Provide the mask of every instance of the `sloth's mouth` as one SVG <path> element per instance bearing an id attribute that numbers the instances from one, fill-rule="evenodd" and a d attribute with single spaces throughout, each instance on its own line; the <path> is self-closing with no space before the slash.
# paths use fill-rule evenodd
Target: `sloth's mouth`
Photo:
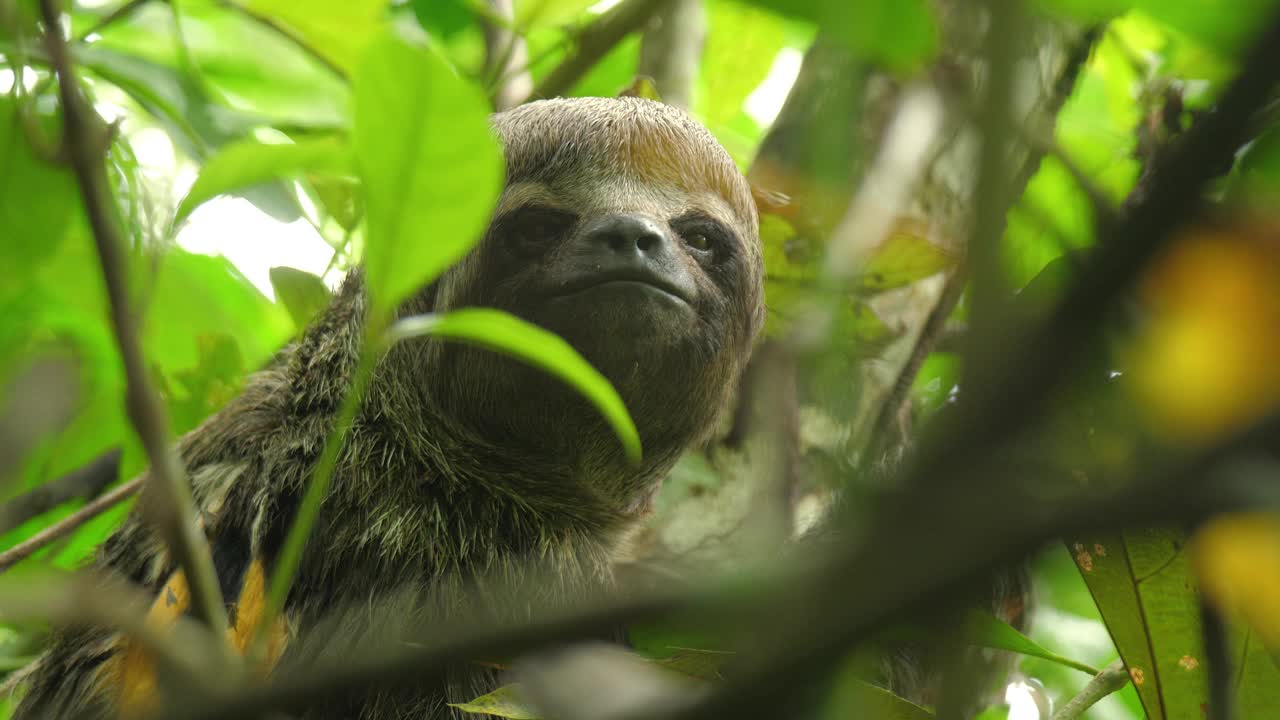
<path id="1" fill-rule="evenodd" d="M 595 290 L 629 292 L 638 292 L 668 297 L 687 305 L 692 302 L 684 290 L 668 280 L 656 274 L 631 270 L 621 270 L 601 273 L 582 277 L 568 282 L 555 293 L 555 297 L 567 297 L 586 293 Z"/>

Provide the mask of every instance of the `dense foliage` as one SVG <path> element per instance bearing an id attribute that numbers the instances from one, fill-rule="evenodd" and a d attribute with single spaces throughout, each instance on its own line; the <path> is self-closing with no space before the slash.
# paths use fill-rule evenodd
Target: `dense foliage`
<path id="1" fill-rule="evenodd" d="M 856 69 L 817 82 L 874 89 L 878 77 L 902 87 L 940 85 L 948 61 L 964 54 L 952 3 L 920 0 L 704 0 L 705 33 L 688 109 L 718 137 L 767 198 L 759 161 L 781 109 L 834 130 L 813 136 L 813 173 L 792 203 L 762 204 L 771 341 L 793 348 L 800 466 L 782 513 L 790 519 L 826 507 L 834 494 L 875 506 L 883 489 L 870 470 L 888 446 L 922 437 L 925 456 L 951 458 L 906 473 L 907 506 L 923 509 L 961 492 L 911 483 L 911 473 L 958 465 L 951 483 L 969 482 L 952 527 L 960 536 L 918 537 L 902 559 L 931 557 L 939 547 L 972 552 L 971 566 L 936 574 L 948 583 L 874 575 L 827 589 L 876 596 L 896 607 L 909 599 L 938 599 L 951 580 L 1030 552 L 1035 591 L 1028 637 L 984 613 L 961 608 L 948 624 L 966 644 L 1014 651 L 1013 710 L 1003 704 L 1004 690 L 981 693 L 984 718 L 1037 717 L 1019 704 L 1049 701 L 1061 708 L 1118 656 L 1128 667 L 1087 714 L 1066 718 L 1226 718 L 1211 664 L 1226 658 L 1235 718 L 1274 717 L 1280 707 L 1280 525 L 1275 510 L 1277 459 L 1266 452 L 1280 398 L 1280 227 L 1271 204 L 1280 188 L 1280 95 L 1272 84 L 1252 105 L 1204 178 L 1174 177 L 1183 141 L 1224 111 L 1219 98 L 1256 54 L 1253 42 L 1277 18 L 1270 0 L 1045 0 L 989 3 L 991 13 L 1015 15 L 1025 37 L 1008 38 L 1024 75 L 1035 73 L 1028 56 L 1082 52 L 1051 118 L 1010 129 L 1035 156 L 1010 196 L 992 251 L 966 250 L 971 213 L 957 224 L 919 201 L 889 208 L 895 216 L 849 272 L 830 259 L 858 183 L 824 185 L 829 149 L 857 134 L 857 175 L 874 182 L 879 140 L 867 141 L 876 112 L 872 91 L 854 102 L 782 108 L 805 53 L 814 43 L 834 47 Z M 171 0 L 73 3 L 64 9 L 71 61 L 94 106 L 110 122 L 106 137 L 107 177 L 126 248 L 130 296 L 148 373 L 165 406 L 174 437 L 217 410 L 325 304 L 342 273 L 363 263 L 376 309 L 369 330 L 380 342 L 428 333 L 515 354 L 566 379 L 607 416 L 632 451 L 643 451 L 620 400 L 606 381 L 558 338 L 497 312 L 474 310 L 391 325 L 394 304 L 459 260 L 483 228 L 502 184 L 500 151 L 486 124 L 495 90 L 527 70 L 534 90 L 579 66 L 564 94 L 612 96 L 635 84 L 644 29 L 642 21 L 591 57 L 602 19 L 662 12 L 662 3 L 519 0 L 508 19 L 480 0 Z M 54 61 L 37 2 L 0 0 L 0 500 L 29 493 L 120 447 L 118 481 L 128 481 L 149 464 L 124 404 L 124 370 L 80 180 L 67 161 Z M 44 546 L 0 578 L 0 674 L 37 655 L 49 620 L 15 609 L 46 568 L 79 568 L 131 507 L 127 501 Z M 660 499 L 656 529 L 669 551 L 718 534 L 680 509 L 710 492 L 736 527 L 750 512 L 726 489 L 751 467 L 729 450 L 687 458 Z M 825 702 L 831 717 L 929 718 L 931 713 L 862 683 L 865 657 L 846 648 Z M 716 640 L 666 629 L 637 632 L 636 646 L 702 678 Z M 12 525 L 0 508 L 0 554 L 53 527 L 88 499 L 84 494 Z M 528 67 L 494 66 L 484 24 L 504 25 L 527 45 Z M 526 718 L 531 711 L 509 690 L 477 700 L 476 709 Z M 971 121 L 980 139 L 995 115 L 967 96 L 942 101 Z M 990 184 L 970 166 L 948 199 L 966 207 Z M 907 397 L 868 393 L 868 376 L 887 388 L 905 379 Z M 1149 254 L 1119 230 L 1154 227 Z M 1148 198 L 1186 197 L 1177 207 L 1146 208 Z M 875 512 L 853 512 L 875 540 Z M 911 368 L 900 348 L 926 348 Z M 748 557 L 721 558 L 721 569 L 746 566 Z M 832 186 L 834 213 L 814 199 Z M 1034 522 L 1069 535 L 1037 537 Z M 1099 307 L 1062 303 L 1095 296 Z"/>

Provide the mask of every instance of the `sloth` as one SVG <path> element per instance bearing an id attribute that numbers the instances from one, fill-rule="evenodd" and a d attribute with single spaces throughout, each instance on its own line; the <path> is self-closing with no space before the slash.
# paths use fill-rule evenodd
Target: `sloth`
<path id="1" fill-rule="evenodd" d="M 268 659 L 277 669 L 347 652 L 341 639 L 379 633 L 376 616 L 408 588 L 415 612 L 444 622 L 474 601 L 474 579 L 494 576 L 517 588 L 529 607 L 611 584 L 617 545 L 650 507 L 653 496 L 681 453 L 707 440 L 727 407 L 763 322 L 763 270 L 756 209 L 746 179 L 711 134 L 682 111 L 641 97 L 546 99 L 495 115 L 491 123 L 506 152 L 506 183 L 484 237 L 465 258 L 398 308 L 401 316 L 479 306 L 502 309 L 562 336 L 615 386 L 636 422 L 644 453 L 634 464 L 599 413 L 566 385 L 511 358 L 471 346 L 424 338 L 400 342 L 379 360 L 340 453 L 331 483 L 277 627 L 269 632 Z M 230 616 L 232 645 L 243 651 L 262 613 L 263 589 L 356 370 L 367 300 L 362 274 L 357 267 L 311 326 L 265 370 L 250 378 L 243 394 L 179 442 Z M 155 675 L 127 639 L 104 629 L 76 628 L 61 631 L 30 673 L 16 718 L 147 716 L 158 706 Z M 423 687 L 375 689 L 346 701 L 298 709 L 302 718 L 450 718 L 448 703 L 464 702 L 495 688 L 495 671 L 464 666 Z M 189 593 L 175 559 L 135 511 L 101 549 L 96 564 L 156 593 L 152 615 L 174 617 L 187 610 Z M 385 608 L 342 614 L 340 633 L 330 618 L 341 608 Z"/>

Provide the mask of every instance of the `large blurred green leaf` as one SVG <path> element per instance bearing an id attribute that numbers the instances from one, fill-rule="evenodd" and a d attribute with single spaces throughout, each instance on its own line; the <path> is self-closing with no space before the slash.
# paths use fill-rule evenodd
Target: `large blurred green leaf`
<path id="1" fill-rule="evenodd" d="M 729 0 L 713 0 L 707 3 L 707 35 L 695 108 L 708 126 L 713 128 L 729 121 L 741 112 L 744 101 L 766 77 L 778 53 L 786 44 L 789 34 L 787 21 L 777 14 Z"/>
<path id="2" fill-rule="evenodd" d="M 54 253 L 63 239 L 69 220 L 79 213 L 77 186 L 69 169 L 38 156 L 31 144 L 17 107 L 8 94 L 0 97 L 0 224 L 4 237 L 0 244 L 0 264 L 8 275 L 28 272 Z M 38 141 L 50 143 L 50 149 L 57 147 L 61 123 L 46 114 L 39 114 L 33 110 L 27 112 Z"/>
<path id="3" fill-rule="evenodd" d="M 149 361 L 175 370 L 199 365 L 200 355 L 197 338 L 203 335 L 232 334 L 238 342 L 245 367 L 258 367 L 275 353 L 291 334 L 292 325 L 284 308 L 270 302 L 226 258 L 205 256 L 171 248 L 158 259 L 156 276 L 151 279 L 139 279 L 152 284 L 147 296 L 143 346 Z"/>
<path id="4" fill-rule="evenodd" d="M 413 46 L 390 34 L 377 40 L 362 63 L 354 81 L 356 102 L 353 144 L 366 195 L 368 231 L 364 262 L 370 294 L 379 312 L 385 312 L 464 255 L 478 241 L 498 195 L 503 171 L 502 154 L 488 126 L 488 102 L 482 89 L 461 78 L 435 52 Z"/>
<path id="5" fill-rule="evenodd" d="M 282 308 L 270 303 L 227 260 L 171 249 L 160 257 L 132 263 L 134 298 L 145 311 L 141 328 L 146 359 L 165 391 L 175 432 L 187 431 L 235 393 L 241 374 L 264 363 L 288 337 L 293 328 Z M 53 256 L 38 269 L 21 277 L 21 285 L 10 293 L 0 293 L 0 357 L 9 352 L 30 355 L 49 343 L 72 348 L 82 360 L 81 403 L 69 427 L 32 452 L 21 470 L 22 486 L 29 487 L 77 468 L 110 447 L 125 446 L 120 472 L 126 478 L 142 470 L 146 458 L 136 445 L 123 412 L 123 370 L 107 317 L 105 294 L 95 248 L 82 224 L 76 224 Z M 65 568 L 79 565 L 118 523 L 128 508 L 124 505 L 78 530 L 63 547 L 54 549 L 54 561 Z M 61 508 L 1 536 L 0 549 L 18 542 L 73 509 Z"/>
<path id="6" fill-rule="evenodd" d="M 638 461 L 641 452 L 640 438 L 623 402 L 609 382 L 565 341 L 552 333 L 501 311 L 477 308 L 457 310 L 444 315 L 415 316 L 399 320 L 388 332 L 388 342 L 396 342 L 410 337 L 429 336 L 466 342 L 507 354 L 548 372 L 566 382 L 598 408 L 610 424 L 630 457 Z"/>
<path id="7" fill-rule="evenodd" d="M 769 9 L 780 14 L 808 21 L 818 26 L 827 38 L 845 45 L 870 60 L 881 63 L 894 70 L 907 71 L 918 69 L 933 56 L 938 44 L 938 31 L 936 19 L 929 4 L 923 0 L 864 0 L 857 2 L 822 0 L 743 0 L 750 4 Z"/>
<path id="8" fill-rule="evenodd" d="M 100 40 L 79 50 L 85 60 L 99 66 L 113 61 L 109 75 L 104 68 L 101 74 L 114 82 L 123 75 L 130 80 L 126 89 L 132 94 L 159 92 L 178 112 L 208 112 L 222 133 L 238 137 L 253 123 L 271 122 L 306 128 L 330 128 L 348 123 L 349 90 L 347 84 L 286 38 L 234 9 L 206 0 L 188 0 L 182 3 L 182 43 L 199 74 L 199 83 L 188 77 L 186 88 L 177 84 L 192 68 L 182 69 L 170 11 L 165 5 L 148 5 L 102 32 Z M 205 111 L 196 106 L 188 106 L 192 92 L 207 89 L 215 108 Z M 152 79 L 164 71 L 173 76 L 153 84 Z M 118 58 L 133 58 L 148 63 L 142 67 Z M 105 60 L 98 57 L 100 50 L 112 53 Z M 198 116 L 190 122 L 199 128 Z M 212 145 L 222 144 L 205 139 Z"/>
<path id="9" fill-rule="evenodd" d="M 387 5 L 387 0 L 312 0 L 302 3 L 291 0 L 248 0 L 242 5 L 251 12 L 272 18 L 297 32 L 299 41 L 307 44 L 312 50 L 348 73 L 353 71 L 363 51 L 377 34 L 382 24 L 382 17 Z"/>
<path id="10" fill-rule="evenodd" d="M 1184 32 L 1214 50 L 1227 56 L 1235 56 L 1245 49 L 1254 36 L 1274 15 L 1275 10 L 1280 7 L 1275 0 L 1035 0 L 1041 7 L 1086 21 L 1098 21 L 1122 14 L 1132 9 L 1140 10 L 1175 29 Z"/>
<path id="11" fill-rule="evenodd" d="M 252 140 L 233 142 L 223 147 L 204 164 L 197 179 L 179 205 L 173 223 L 178 224 L 202 203 L 218 195 L 273 180 L 285 179 L 308 171 L 346 174 L 351 172 L 351 161 L 346 143 L 337 138 L 318 138 L 283 144 L 267 144 Z"/>

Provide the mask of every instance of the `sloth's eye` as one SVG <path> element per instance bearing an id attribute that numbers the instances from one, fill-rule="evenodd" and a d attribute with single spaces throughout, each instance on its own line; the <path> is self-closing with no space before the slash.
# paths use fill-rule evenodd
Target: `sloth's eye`
<path id="1" fill-rule="evenodd" d="M 710 251 L 712 247 L 712 242 L 706 234 L 701 232 L 692 232 L 684 236 L 685 243 L 695 249 L 703 252 Z"/>
<path id="2" fill-rule="evenodd" d="M 694 212 L 673 220 L 670 225 L 679 235 L 685 244 L 701 262 L 718 262 L 726 257 L 726 253 L 731 254 L 729 249 L 732 244 L 732 233 L 722 223 L 703 213 Z"/>
<path id="3" fill-rule="evenodd" d="M 547 247 L 564 234 L 573 224 L 576 218 L 572 214 L 546 207 L 527 207 L 509 214 L 498 223 L 503 242 L 510 250 L 523 255 L 536 254 Z"/>

